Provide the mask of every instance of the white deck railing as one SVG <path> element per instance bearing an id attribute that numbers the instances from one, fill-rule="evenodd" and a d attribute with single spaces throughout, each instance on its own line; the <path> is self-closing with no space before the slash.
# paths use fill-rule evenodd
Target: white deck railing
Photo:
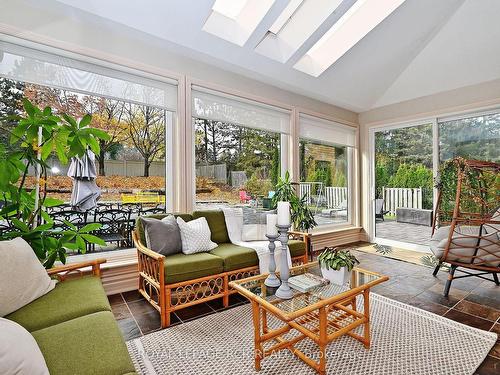
<path id="1" fill-rule="evenodd" d="M 390 212 L 388 213 L 392 215 L 396 215 L 396 208 L 413 208 L 422 209 L 422 188 L 392 188 L 382 187 L 382 194 L 384 201 L 384 210 Z"/>
<path id="2" fill-rule="evenodd" d="M 347 208 L 348 191 L 346 187 L 326 187 L 325 189 L 326 203 L 328 208 Z"/>

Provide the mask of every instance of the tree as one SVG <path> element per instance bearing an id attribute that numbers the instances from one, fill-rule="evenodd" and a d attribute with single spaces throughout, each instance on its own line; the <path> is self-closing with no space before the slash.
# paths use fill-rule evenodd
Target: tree
<path id="1" fill-rule="evenodd" d="M 60 114 L 65 113 L 76 118 L 82 118 L 86 113 L 80 100 L 80 95 L 73 92 L 50 87 L 31 84 L 26 84 L 24 94 L 24 96 L 34 104 L 42 108 L 51 107 L 54 112 Z"/>
<path id="2" fill-rule="evenodd" d="M 125 114 L 125 103 L 121 101 L 99 97 L 87 96 L 83 98 L 83 104 L 87 113 L 92 114 L 92 118 L 91 127 L 103 130 L 109 135 L 109 139 L 100 139 L 100 152 L 97 156 L 99 172 L 99 175 L 105 176 L 105 162 L 106 154 L 116 154 L 121 147 L 121 143 L 126 140 L 128 133 L 128 128 L 126 122 L 122 120 Z"/>
<path id="3" fill-rule="evenodd" d="M 143 105 L 127 104 L 127 110 L 128 135 L 131 142 L 144 159 L 144 168 L 143 177 L 149 177 L 149 170 L 152 162 L 165 157 L 165 110 L 149 106 Z"/>
<path id="4" fill-rule="evenodd" d="M 0 122 L 1 126 L 0 139 L 0 143 L 10 148 L 9 137 L 11 132 L 15 127 L 17 123 L 12 117 L 23 113 L 23 105 L 22 100 L 24 96 L 24 83 L 5 78 L 0 78 Z"/>

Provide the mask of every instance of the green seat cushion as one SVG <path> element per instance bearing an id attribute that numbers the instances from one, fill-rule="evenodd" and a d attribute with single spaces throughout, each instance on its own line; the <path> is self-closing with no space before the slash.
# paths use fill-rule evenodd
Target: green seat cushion
<path id="1" fill-rule="evenodd" d="M 138 217 L 136 220 L 135 227 L 137 231 L 138 237 L 143 245 L 146 246 L 146 242 L 144 228 L 141 221 L 140 221 Z M 192 220 L 193 218 L 191 214 L 174 214 L 175 218 L 180 217 L 186 222 Z M 151 215 L 147 215 L 143 217 L 149 218 L 153 218 L 161 220 L 163 218 L 169 215 L 170 214 L 155 214 Z"/>
<path id="2" fill-rule="evenodd" d="M 289 240 L 288 244 L 290 252 L 292 258 L 302 256 L 306 253 L 305 252 L 306 247 L 304 242 L 299 240 Z"/>
<path id="3" fill-rule="evenodd" d="M 22 326 L 30 332 L 41 329 L 85 315 L 101 311 L 111 311 L 109 303 L 99 277 L 91 276 L 86 276 L 57 283 L 55 288 L 48 293 L 25 306 L 6 316 L 6 318 L 16 322 Z"/>
<path id="4" fill-rule="evenodd" d="M 222 273 L 224 268 L 222 258 L 206 253 L 185 254 L 180 253 L 178 254 L 170 255 L 165 257 L 164 261 L 165 279 L 165 283 L 170 284 L 212 275 Z"/>
<path id="5" fill-rule="evenodd" d="M 208 210 L 204 211 L 195 211 L 193 214 L 193 220 L 201 217 L 205 217 L 207 221 L 211 231 L 211 240 L 218 244 L 225 243 L 229 243 L 230 241 L 226 227 L 224 213 L 220 210 Z"/>
<path id="6" fill-rule="evenodd" d="M 233 243 L 223 243 L 219 244 L 217 248 L 213 249 L 210 253 L 223 259 L 224 263 L 224 271 L 231 271 L 243 268 L 250 267 L 258 265 L 258 257 L 256 251 L 253 249 L 232 244 Z"/>
<path id="7" fill-rule="evenodd" d="M 97 312 L 32 332 L 33 336 L 37 342 L 44 357 L 49 371 L 51 375 L 93 375 L 98 374 L 121 375 L 135 371 L 119 328 L 111 312 Z"/>

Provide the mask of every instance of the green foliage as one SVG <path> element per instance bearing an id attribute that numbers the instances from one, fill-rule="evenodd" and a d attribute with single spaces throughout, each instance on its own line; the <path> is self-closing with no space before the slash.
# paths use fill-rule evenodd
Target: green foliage
<path id="1" fill-rule="evenodd" d="M 245 184 L 245 190 L 253 196 L 263 196 L 267 197 L 269 192 L 273 190 L 273 185 L 270 180 L 262 180 L 257 178 L 255 173 Z"/>
<path id="2" fill-rule="evenodd" d="M 344 267 L 346 267 L 348 271 L 352 270 L 356 264 L 359 264 L 359 262 L 355 256 L 347 249 L 342 249 L 331 247 L 327 247 L 318 257 L 319 264 L 327 269 L 339 270 Z"/>
<path id="3" fill-rule="evenodd" d="M 389 179 L 388 186 L 392 187 L 405 188 L 416 188 L 421 187 L 428 188 L 432 188 L 432 181 L 433 177 L 432 170 L 428 168 L 421 164 L 407 164 L 405 163 L 400 165 L 395 175 L 394 175 Z"/>
<path id="4" fill-rule="evenodd" d="M 99 154 L 99 139 L 107 139 L 108 135 L 102 130 L 89 128 L 91 117 L 87 114 L 79 122 L 69 115 L 56 116 L 49 106 L 42 110 L 34 105 L 28 100 L 24 98 L 23 107 L 26 115 L 15 117 L 16 125 L 10 132 L 10 140 L 11 150 L 0 144 L 0 198 L 3 202 L 3 207 L 0 211 L 0 219 L 4 220 L 15 230 L 0 234 L 0 240 L 22 237 L 30 244 L 45 267 L 49 268 L 58 260 L 66 262 L 66 249 L 79 250 L 85 253 L 86 242 L 104 244 L 102 240 L 89 233 L 97 228 L 95 224 L 79 229 L 69 222 L 65 225 L 70 229 L 63 231 L 54 230 L 54 224 L 47 213 L 45 208 L 62 204 L 63 202 L 47 197 L 47 170 L 50 168 L 46 161 L 53 152 L 61 163 L 66 164 L 71 157 L 83 156 L 87 149 L 91 149 L 94 153 Z M 29 167 L 39 171 L 40 189 L 38 197 L 35 190 L 26 189 L 25 184 Z M 40 217 L 46 222 L 40 225 Z M 3 127 L 2 131 L 10 131 Z M 39 203 L 37 207 L 36 199 Z"/>
<path id="5" fill-rule="evenodd" d="M 321 182 L 326 186 L 332 186 L 332 165 L 330 162 L 317 160 L 315 163 L 315 166 L 314 177 L 313 181 L 317 182 Z"/>
<path id="6" fill-rule="evenodd" d="M 376 252 L 382 254 L 382 255 L 386 255 L 391 253 L 393 252 L 393 248 L 390 246 L 389 246 L 378 244 L 377 243 L 372 246 L 375 248 Z"/>
<path id="7" fill-rule="evenodd" d="M 298 197 L 295 190 L 294 185 L 298 184 L 291 182 L 289 172 L 287 171 L 284 178 L 279 178 L 278 183 L 275 188 L 275 194 L 273 197 L 273 208 L 276 208 L 279 201 L 285 201 L 290 202 L 291 210 L 291 219 L 295 229 L 306 232 L 318 225 L 317 224 L 314 218 L 313 212 L 309 208 L 306 201 L 306 197 Z"/>

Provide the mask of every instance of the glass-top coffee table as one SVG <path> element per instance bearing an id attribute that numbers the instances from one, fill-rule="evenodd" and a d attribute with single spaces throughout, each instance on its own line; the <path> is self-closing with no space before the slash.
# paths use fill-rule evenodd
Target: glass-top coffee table
<path id="1" fill-rule="evenodd" d="M 350 283 L 342 286 L 331 283 L 327 285 L 318 287 L 306 293 L 294 290 L 294 296 L 289 300 L 280 299 L 274 295 L 276 288 L 267 287 L 264 283 L 267 275 L 259 275 L 236 281 L 230 282 L 229 285 L 251 301 L 253 314 L 254 336 L 254 347 L 255 369 L 260 371 L 262 359 L 275 353 L 280 350 L 288 349 L 296 356 L 321 374 L 325 374 L 326 364 L 326 347 L 328 343 L 343 335 L 348 335 L 364 344 L 366 348 L 370 348 L 369 303 L 369 293 L 371 287 L 388 280 L 388 277 L 372 272 L 356 268 L 352 272 Z M 306 338 L 312 339 L 319 347 L 319 361 L 314 360 L 298 349 L 294 347 L 297 343 Z M 321 272 L 317 261 L 291 268 L 290 272 L 292 276 L 304 273 L 310 273 L 321 276 Z M 268 318 L 267 314 L 271 314 L 284 324 L 280 327 L 271 329 L 268 325 Z M 356 304 L 358 296 L 363 296 L 363 311 L 358 311 Z M 282 336 L 294 329 L 299 334 L 287 339 Z M 356 327 L 363 325 L 362 335 L 353 331 Z"/>

